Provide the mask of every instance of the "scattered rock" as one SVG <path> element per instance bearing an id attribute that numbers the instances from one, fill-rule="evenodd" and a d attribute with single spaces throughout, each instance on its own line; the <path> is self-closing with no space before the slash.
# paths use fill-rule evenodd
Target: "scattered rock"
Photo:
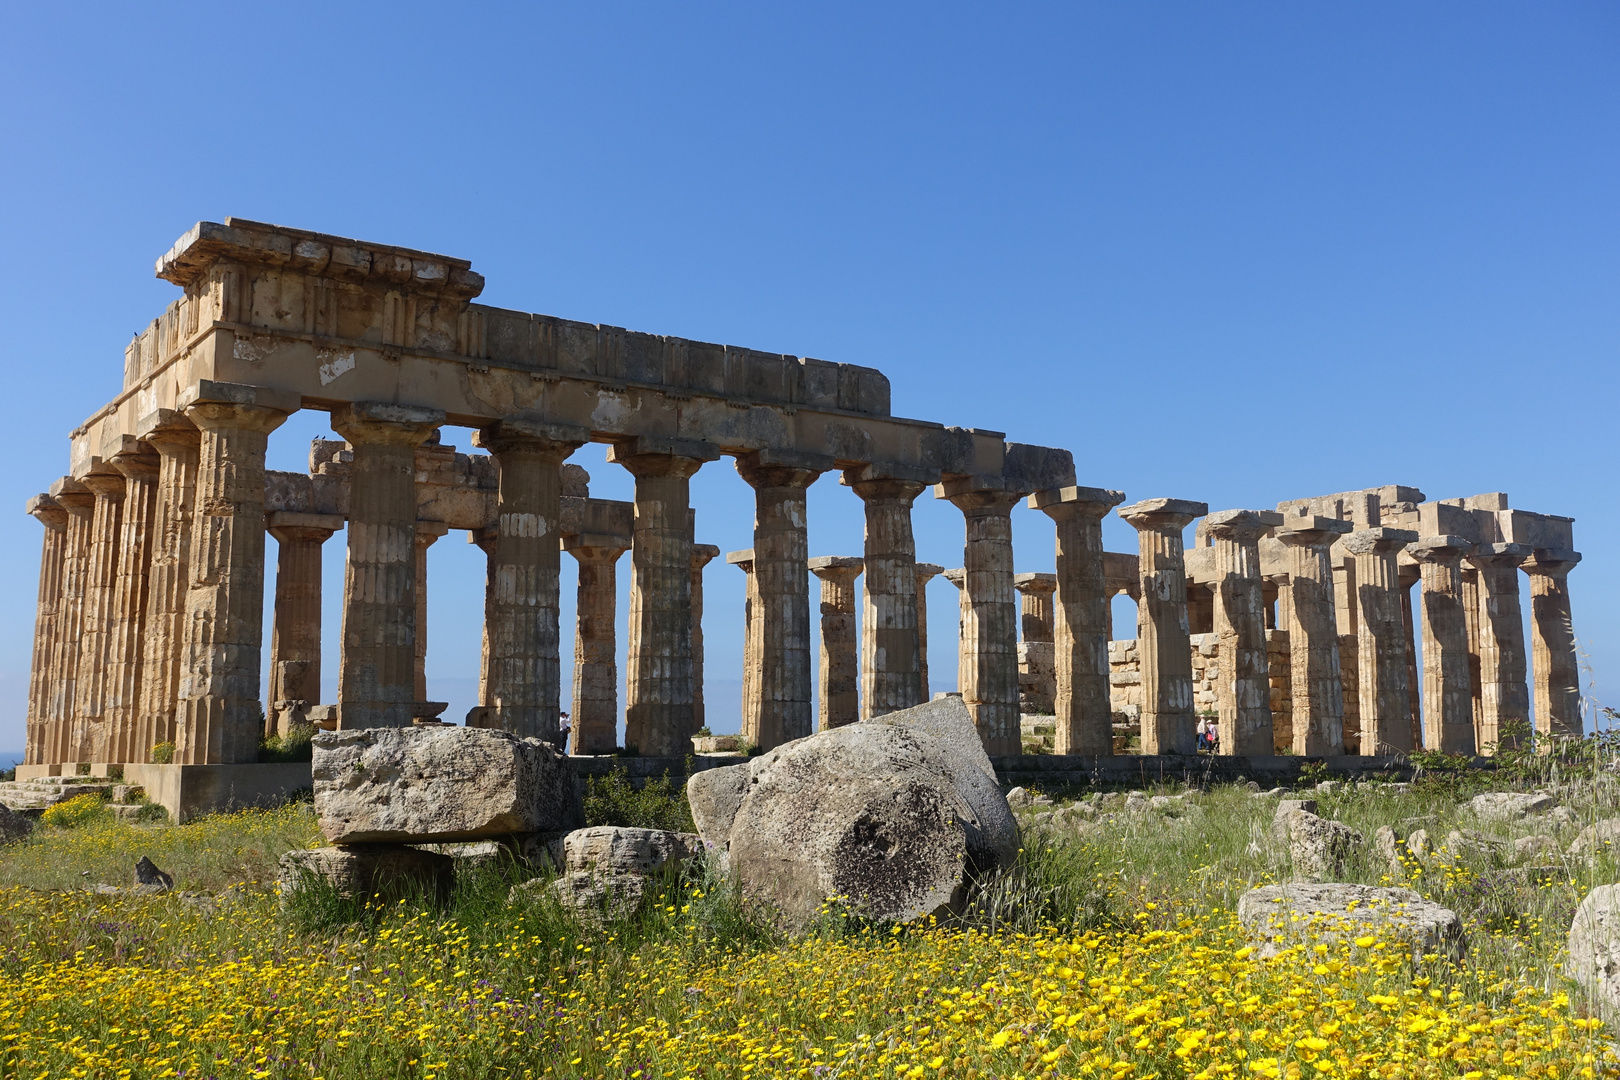
<path id="1" fill-rule="evenodd" d="M 1326 795 L 1331 795 L 1338 791 L 1343 785 L 1342 781 L 1330 780 L 1325 780 L 1318 783 L 1315 789 L 1319 794 Z"/>
<path id="2" fill-rule="evenodd" d="M 1430 952 L 1459 960 L 1467 948 L 1462 922 L 1455 912 L 1426 900 L 1411 890 L 1340 883 L 1290 884 L 1257 887 L 1241 896 L 1237 916 L 1252 942 L 1260 946 L 1262 956 L 1274 955 L 1289 945 L 1308 940 L 1334 942 L 1370 934 L 1409 945 L 1414 963 Z"/>
<path id="3" fill-rule="evenodd" d="M 700 835 L 724 851 L 735 818 L 749 787 L 750 766 L 746 763 L 695 772 L 687 781 L 687 798 L 694 822 Z"/>
<path id="4" fill-rule="evenodd" d="M 1463 830 L 1453 829 L 1447 835 L 1442 847 L 1451 858 L 1505 859 L 1512 848 L 1511 842 L 1473 830 Z"/>
<path id="5" fill-rule="evenodd" d="M 1567 939 L 1567 957 L 1564 970 L 1568 977 L 1587 988 L 1598 1002 L 1603 1012 L 1611 1018 L 1620 1013 L 1620 885 L 1609 884 L 1597 887 L 1585 897 L 1577 908 Z"/>
<path id="6" fill-rule="evenodd" d="M 1406 846 L 1409 854 L 1422 865 L 1426 865 L 1431 860 L 1433 853 L 1430 848 L 1427 831 L 1423 829 L 1416 829 L 1409 834 L 1406 839 Z"/>
<path id="7" fill-rule="evenodd" d="M 1364 845 L 1364 839 L 1360 833 L 1336 821 L 1325 820 L 1305 810 L 1292 810 L 1284 820 L 1294 872 L 1297 879 L 1304 881 L 1331 881 L 1343 875 L 1346 863 L 1355 850 Z"/>
<path id="8" fill-rule="evenodd" d="M 1579 814 L 1570 807 L 1561 805 L 1553 808 L 1547 816 L 1563 827 L 1571 827 L 1579 824 L 1582 820 Z"/>
<path id="9" fill-rule="evenodd" d="M 1544 835 L 1536 834 L 1518 838 L 1513 841 L 1514 856 L 1516 861 L 1527 861 L 1555 855 L 1559 852 L 1560 846 L 1556 838 Z"/>
<path id="10" fill-rule="evenodd" d="M 568 834 L 563 840 L 564 864 L 568 872 L 592 872 L 602 874 L 632 874 L 651 876 L 703 853 L 704 845 L 702 838 L 695 834 L 641 828 L 601 826 L 577 830 Z"/>
<path id="11" fill-rule="evenodd" d="M 413 893 L 428 893 L 438 897 L 446 895 L 452 882 L 454 861 L 451 857 L 407 846 L 383 844 L 357 844 L 289 852 L 282 856 L 280 886 L 283 899 L 306 887 L 313 880 L 323 881 L 332 886 L 341 897 L 365 900 L 376 894 L 390 900 Z"/>
<path id="12" fill-rule="evenodd" d="M 1410 864 L 1414 861 L 1408 849 L 1408 842 L 1400 837 L 1393 827 L 1386 825 L 1378 828 L 1374 835 L 1374 848 L 1388 866 L 1390 875 L 1397 880 L 1407 880 L 1415 867 Z"/>
<path id="13" fill-rule="evenodd" d="M 1090 800 L 1099 812 L 1115 811 L 1123 808 L 1126 798 L 1124 794 L 1119 792 L 1102 792 L 1091 795 Z"/>
<path id="14" fill-rule="evenodd" d="M 1594 855 L 1602 850 L 1620 845 L 1620 818 L 1609 818 L 1597 822 L 1581 831 L 1569 848 L 1569 855 Z"/>
<path id="15" fill-rule="evenodd" d="M 1279 787 L 1263 791 L 1259 791 L 1257 783 L 1251 782 L 1251 798 L 1260 799 L 1281 798 L 1287 793 L 1287 789 Z"/>
<path id="16" fill-rule="evenodd" d="M 1534 814 L 1547 813 L 1557 804 L 1550 795 L 1512 792 L 1490 792 L 1477 795 L 1468 805 L 1468 809 L 1482 821 L 1512 821 Z"/>
<path id="17" fill-rule="evenodd" d="M 1124 810 L 1128 812 L 1145 812 L 1152 806 L 1143 792 L 1133 792 L 1127 795 L 1124 805 Z"/>
<path id="18" fill-rule="evenodd" d="M 1280 839 L 1285 839 L 1287 835 L 1286 820 L 1289 814 L 1296 810 L 1303 810 L 1314 815 L 1319 807 L 1315 799 L 1284 799 L 1279 800 L 1273 819 L 1272 829 L 1273 835 Z"/>
<path id="19" fill-rule="evenodd" d="M 402 843 L 472 841 L 519 833 L 565 831 L 583 824 L 580 802 L 567 758 L 548 743 L 493 729 L 449 726 L 420 726 L 411 728 L 374 728 L 315 733 L 312 771 L 315 807 L 324 834 L 334 843 Z"/>
<path id="20" fill-rule="evenodd" d="M 26 840 L 32 831 L 32 822 L 24 815 L 0 804 L 0 845 L 7 845 Z"/>
<path id="21" fill-rule="evenodd" d="M 633 915 L 640 904 L 649 879 L 640 875 L 628 874 L 595 874 L 587 872 L 572 872 L 561 875 L 549 885 L 563 906 L 593 924 L 624 919 Z M 515 886 L 513 896 L 536 893 L 543 884 L 539 879 Z"/>
<path id="22" fill-rule="evenodd" d="M 773 906 L 786 929 L 803 929 L 828 897 L 839 896 L 868 917 L 903 921 L 937 912 L 957 902 L 969 875 L 1013 862 L 1018 849 L 1018 827 L 962 699 L 949 697 L 859 723 L 826 731 L 783 745 L 735 769 L 746 770 L 747 790 L 725 837 L 704 831 L 704 840 L 729 846 L 731 868 L 747 897 Z"/>
<path id="23" fill-rule="evenodd" d="M 137 893 L 149 895 L 170 891 L 175 886 L 172 876 L 158 868 L 148 857 L 143 855 L 134 867 L 134 889 Z"/>

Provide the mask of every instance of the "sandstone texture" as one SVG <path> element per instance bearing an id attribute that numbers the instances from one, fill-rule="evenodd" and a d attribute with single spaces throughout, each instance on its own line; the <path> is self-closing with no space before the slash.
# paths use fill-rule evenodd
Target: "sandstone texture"
<path id="1" fill-rule="evenodd" d="M 323 881 L 344 898 L 362 900 L 378 895 L 389 898 L 421 893 L 441 895 L 448 891 L 452 880 L 454 860 L 448 856 L 409 847 L 386 844 L 357 844 L 289 852 L 281 858 L 280 890 L 284 898 L 304 888 L 311 879 Z"/>
<path id="2" fill-rule="evenodd" d="M 1294 883 L 1259 887 L 1244 894 L 1238 902 L 1238 918 L 1251 942 L 1261 947 L 1263 955 L 1273 955 L 1288 945 L 1317 941 L 1334 942 L 1372 935 L 1409 945 L 1415 963 L 1429 952 L 1460 959 L 1467 947 L 1461 920 L 1455 912 L 1426 900 L 1411 890 L 1340 883 Z"/>
<path id="3" fill-rule="evenodd" d="M 1484 821 L 1510 821 L 1551 811 L 1557 802 L 1551 795 L 1508 792 L 1491 792 L 1478 795 L 1467 806 L 1477 818 Z"/>
<path id="4" fill-rule="evenodd" d="M 316 809 L 323 833 L 334 843 L 469 841 L 520 833 L 564 831 L 584 823 L 568 759 L 547 743 L 490 729 L 430 726 L 409 728 L 376 728 L 319 733 L 315 738 L 313 772 Z"/>
<path id="5" fill-rule="evenodd" d="M 1566 975 L 1586 988 L 1598 1002 L 1603 1012 L 1612 1018 L 1620 1013 L 1620 886 L 1610 884 L 1596 888 L 1583 899 L 1573 918 L 1567 941 Z"/>
<path id="6" fill-rule="evenodd" d="M 1583 855 L 1590 856 L 1609 848 L 1620 846 L 1620 818 L 1609 818 L 1597 822 L 1581 831 L 1568 849 L 1571 856 Z"/>
<path id="7" fill-rule="evenodd" d="M 1279 822 L 1286 832 L 1295 877 L 1303 881 L 1329 882 L 1343 875 L 1347 861 L 1355 851 L 1364 846 L 1364 839 L 1360 833 L 1338 822 L 1323 819 L 1308 811 L 1297 809 L 1290 812 Z"/>
<path id="8" fill-rule="evenodd" d="M 871 918 L 907 920 L 937 912 L 958 901 L 969 875 L 1011 863 L 1016 858 L 1019 830 L 966 708 L 958 698 L 946 698 L 791 742 L 746 764 L 709 772 L 694 805 L 718 789 L 733 790 L 739 781 L 713 777 L 713 772 L 735 772 L 746 779 L 746 790 L 726 833 L 704 831 L 704 840 L 729 848 L 730 865 L 749 898 L 770 904 L 790 931 L 804 928 L 828 897 L 841 897 L 853 909 Z M 710 815 L 713 822 L 724 825 L 724 815 Z"/>
<path id="9" fill-rule="evenodd" d="M 649 876 L 703 853 L 705 844 L 699 835 L 643 828 L 602 826 L 575 830 L 563 839 L 565 866 L 568 871 Z"/>

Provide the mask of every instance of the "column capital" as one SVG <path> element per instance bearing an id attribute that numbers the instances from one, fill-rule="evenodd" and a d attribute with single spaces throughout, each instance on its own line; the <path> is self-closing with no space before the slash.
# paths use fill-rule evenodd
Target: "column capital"
<path id="1" fill-rule="evenodd" d="M 1274 511 L 1231 509 L 1212 513 L 1206 516 L 1201 527 L 1204 533 L 1217 539 L 1240 543 L 1254 543 L 1267 532 L 1283 524 L 1283 515 Z"/>
<path id="2" fill-rule="evenodd" d="M 581 426 L 514 418 L 508 418 L 478 429 L 473 434 L 473 445 L 496 454 L 526 450 L 543 453 L 554 453 L 564 458 L 591 439 L 589 430 Z"/>
<path id="3" fill-rule="evenodd" d="M 302 400 L 298 393 L 238 383 L 222 382 L 203 379 L 180 391 L 177 398 L 177 408 L 188 415 L 193 405 L 216 404 L 237 405 L 287 414 L 301 410 Z"/>
<path id="4" fill-rule="evenodd" d="M 1421 538 L 1406 548 L 1406 553 L 1419 563 L 1446 564 L 1455 564 L 1475 546 L 1463 537 L 1452 535 L 1444 535 Z"/>
<path id="5" fill-rule="evenodd" d="M 161 460 L 153 448 L 133 435 L 120 434 L 103 444 L 103 455 L 119 473 L 129 480 L 153 482 L 157 479 Z"/>
<path id="6" fill-rule="evenodd" d="M 51 495 L 39 494 L 28 499 L 25 511 L 47 528 L 61 530 L 66 528 L 69 514 Z"/>
<path id="7" fill-rule="evenodd" d="M 1139 531 L 1179 532 L 1195 519 L 1208 514 L 1208 503 L 1169 498 L 1156 498 L 1141 501 L 1118 509 L 1116 514 Z"/>
<path id="8" fill-rule="evenodd" d="M 1346 535 L 1343 542 L 1345 549 L 1353 555 L 1388 554 L 1398 552 L 1419 539 L 1418 532 L 1379 526 L 1354 531 Z"/>
<path id="9" fill-rule="evenodd" d="M 445 421 L 446 417 L 442 410 L 414 406 L 362 401 L 345 404 L 332 412 L 331 427 L 352 445 L 390 445 L 416 447 L 427 441 Z"/>
<path id="10" fill-rule="evenodd" d="M 694 569 L 700 569 L 720 555 L 720 550 L 718 546 L 710 544 L 699 544 L 693 543 L 692 548 L 691 564 Z"/>
<path id="11" fill-rule="evenodd" d="M 1121 504 L 1126 496 L 1124 492 L 1094 487 L 1070 486 L 1035 492 L 1029 498 L 1028 504 L 1030 508 L 1039 510 L 1058 520 L 1074 516 L 1084 516 L 1100 520 L 1111 509 Z"/>
<path id="12" fill-rule="evenodd" d="M 284 511 L 274 511 L 266 515 L 266 529 L 278 542 L 313 541 L 323 543 L 336 532 L 344 528 L 345 522 L 341 516 Z"/>
<path id="13" fill-rule="evenodd" d="M 1057 584 L 1056 574 L 1039 573 L 1022 573 L 1014 575 L 1013 582 L 1015 590 L 1024 595 L 1050 595 L 1056 592 Z"/>
<path id="14" fill-rule="evenodd" d="M 918 562 L 913 565 L 919 585 L 923 584 L 942 573 L 944 568 L 936 564 Z"/>
<path id="15" fill-rule="evenodd" d="M 811 573 L 823 580 L 846 580 L 851 581 L 864 571 L 864 559 L 859 557 L 825 556 L 808 559 L 808 566 Z"/>
<path id="16" fill-rule="evenodd" d="M 1026 492 L 1015 490 L 994 488 L 948 481 L 935 487 L 935 497 L 947 500 L 969 516 L 990 515 L 1007 516 L 1016 505 L 1026 497 Z"/>
<path id="17" fill-rule="evenodd" d="M 1277 539 L 1290 546 L 1306 548 L 1328 548 L 1342 536 L 1351 533 L 1354 524 L 1346 520 L 1316 516 L 1290 518 L 1275 534 Z"/>
<path id="18" fill-rule="evenodd" d="M 745 574 L 753 572 L 755 557 L 753 549 L 738 550 L 726 554 L 725 561 L 729 564 L 738 566 Z"/>
<path id="19" fill-rule="evenodd" d="M 79 478 L 81 483 L 93 493 L 96 498 L 120 501 L 126 496 L 126 481 L 124 475 L 112 468 L 110 464 L 98 458 L 93 458 L 93 471 Z"/>
<path id="20" fill-rule="evenodd" d="M 427 520 L 418 519 L 415 524 L 414 531 L 414 539 L 416 546 L 421 547 L 431 546 L 434 542 L 448 533 L 449 525 L 443 521 Z"/>
<path id="21" fill-rule="evenodd" d="M 1516 543 L 1483 543 L 1476 546 L 1473 551 L 1465 555 L 1465 559 L 1472 567 L 1480 569 L 1509 569 L 1517 567 L 1533 554 L 1533 550 L 1530 546 Z"/>
<path id="22" fill-rule="evenodd" d="M 149 445 L 159 454 L 170 454 L 183 450 L 197 450 L 200 438 L 200 432 L 195 423 L 182 412 L 168 409 L 155 409 L 139 417 L 136 424 L 137 438 Z"/>
<path id="23" fill-rule="evenodd" d="M 607 461 L 626 467 L 635 477 L 658 477 L 663 476 L 689 478 L 705 463 L 717 460 L 721 455 L 720 447 L 704 441 L 662 436 L 640 436 L 612 443 L 607 455 Z"/>
<path id="24" fill-rule="evenodd" d="M 1521 568 L 1528 574 L 1562 578 L 1568 574 L 1582 559 L 1581 553 L 1566 549 L 1536 548 L 1521 564 Z"/>
<path id="25" fill-rule="evenodd" d="M 735 466 L 740 476 L 753 487 L 805 488 L 816 481 L 822 473 L 832 470 L 836 464 L 832 455 L 789 449 L 766 448 L 735 456 Z"/>
<path id="26" fill-rule="evenodd" d="M 966 576 L 967 572 L 964 566 L 956 568 L 948 568 L 942 571 L 942 576 L 948 581 L 960 590 L 965 588 L 966 584 Z"/>
<path id="27" fill-rule="evenodd" d="M 580 533 L 563 535 L 561 539 L 562 550 L 572 555 L 579 561 L 598 560 L 616 561 L 631 546 L 630 538 L 611 534 Z"/>
<path id="28" fill-rule="evenodd" d="M 49 494 L 64 509 L 70 514 L 78 516 L 87 516 L 93 507 L 94 495 L 84 484 L 69 476 L 62 476 L 50 485 Z"/>

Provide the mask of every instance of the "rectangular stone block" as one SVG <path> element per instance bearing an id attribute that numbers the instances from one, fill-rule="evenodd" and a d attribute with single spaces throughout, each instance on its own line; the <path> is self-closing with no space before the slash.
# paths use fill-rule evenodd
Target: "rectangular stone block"
<path id="1" fill-rule="evenodd" d="M 568 759 L 547 743 L 492 729 L 442 726 L 376 728 L 316 733 L 314 744 L 313 778 L 316 810 L 324 834 L 334 843 L 403 843 L 469 841 L 520 833 L 568 831 L 584 823 Z"/>

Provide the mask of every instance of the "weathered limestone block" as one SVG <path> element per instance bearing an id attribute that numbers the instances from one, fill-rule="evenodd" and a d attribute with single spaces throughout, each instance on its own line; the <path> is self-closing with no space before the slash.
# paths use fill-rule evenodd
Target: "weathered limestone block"
<path id="1" fill-rule="evenodd" d="M 585 872 L 603 875 L 631 874 L 651 876 L 703 853 L 704 843 L 700 835 L 643 828 L 600 826 L 571 831 L 563 840 L 565 866 L 568 872 Z"/>
<path id="2" fill-rule="evenodd" d="M 356 844 L 287 852 L 280 860 L 280 892 L 284 898 L 306 887 L 312 880 L 325 881 L 342 897 L 363 900 L 378 894 L 386 899 L 417 893 L 441 896 L 448 892 L 453 876 L 454 860 L 448 856 L 411 847 L 389 844 Z"/>
<path id="3" fill-rule="evenodd" d="M 1572 843 L 1568 851 L 1571 856 L 1585 856 L 1589 857 L 1620 846 L 1620 818 L 1609 818 L 1597 822 L 1583 829 Z"/>
<path id="4" fill-rule="evenodd" d="M 1510 821 L 1550 811 L 1557 803 L 1551 795 L 1542 794 L 1505 792 L 1490 792 L 1476 796 L 1467 806 L 1477 818 L 1487 821 Z"/>
<path id="5" fill-rule="evenodd" d="M 1287 832 L 1291 859 L 1296 877 L 1304 881 L 1331 881 L 1343 875 L 1348 861 L 1357 849 L 1364 845 L 1364 839 L 1360 833 L 1339 822 L 1324 819 L 1306 810 L 1296 808 L 1285 816 L 1282 823 Z"/>
<path id="6" fill-rule="evenodd" d="M 687 781 L 687 799 L 699 835 L 722 850 L 726 848 L 734 821 L 749 787 L 749 763 L 695 772 Z"/>
<path id="7" fill-rule="evenodd" d="M 1566 975 L 1586 988 L 1597 1001 L 1604 1014 L 1611 1018 L 1620 1013 L 1620 885 L 1609 884 L 1593 889 L 1578 906 L 1567 939 L 1567 957 L 1564 970 Z"/>
<path id="8" fill-rule="evenodd" d="M 1336 942 L 1369 935 L 1410 946 L 1414 963 L 1430 952 L 1460 959 L 1467 947 L 1462 922 L 1455 912 L 1426 900 L 1411 890 L 1340 883 L 1292 883 L 1259 887 L 1241 896 L 1237 916 L 1249 939 L 1261 949 L 1261 956 L 1270 956 L 1288 946 L 1305 941 Z"/>
<path id="9" fill-rule="evenodd" d="M 966 707 L 959 698 L 950 697 L 789 743 L 745 765 L 713 772 L 746 772 L 746 790 L 726 836 L 704 833 L 704 839 L 719 846 L 729 841 L 731 867 L 748 897 L 772 905 L 786 929 L 803 929 L 827 897 L 842 896 L 851 907 L 872 918 L 907 920 L 936 912 L 958 901 L 968 875 L 1010 863 L 1017 855 L 1018 829 Z M 723 824 L 730 786 L 710 771 L 701 787 L 714 810 L 703 828 Z"/>
<path id="10" fill-rule="evenodd" d="M 316 810 L 324 833 L 333 843 L 466 841 L 512 834 L 566 830 L 582 825 L 582 812 L 568 760 L 548 743 L 492 729 L 426 726 L 409 728 L 381 728 L 316 733 L 313 767 Z"/>

